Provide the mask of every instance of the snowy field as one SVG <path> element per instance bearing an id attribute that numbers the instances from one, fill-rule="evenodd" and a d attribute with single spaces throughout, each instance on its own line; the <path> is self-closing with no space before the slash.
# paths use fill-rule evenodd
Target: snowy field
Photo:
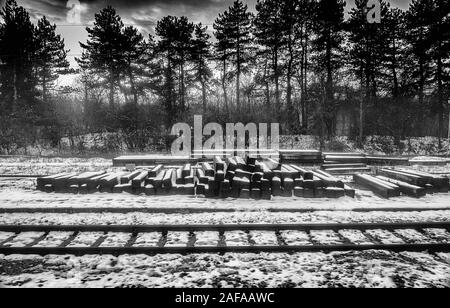
<path id="1" fill-rule="evenodd" d="M 406 253 L 394 253 L 383 251 L 367 251 L 324 254 L 320 253 L 273 254 L 177 255 L 139 256 L 88 256 L 84 257 L 62 256 L 0 256 L 0 287 L 268 287 L 450 287 L 450 254 Z M 419 199 L 404 197 L 385 200 L 366 190 L 357 189 L 357 197 L 334 200 L 316 199 L 277 198 L 271 201 L 233 200 L 220 200 L 179 196 L 149 197 L 124 194 L 115 195 L 98 193 L 91 195 L 49 194 L 35 191 L 35 179 L 0 179 L 0 210 L 35 209 L 36 213 L 0 213 L 0 224 L 28 225 L 33 224 L 69 225 L 76 224 L 138 225 L 149 224 L 185 224 L 298 223 L 319 222 L 323 223 L 350 222 L 427 222 L 450 221 L 450 194 L 438 194 Z M 0 174 L 46 174 L 103 170 L 112 170 L 111 161 L 102 159 L 0 159 Z M 222 239 L 215 232 L 200 232 L 195 235 L 195 245 L 210 246 L 225 240 L 227 245 L 241 246 L 249 244 L 264 246 L 278 244 L 281 240 L 288 245 L 311 245 L 305 232 L 283 231 L 278 237 L 271 232 L 231 232 Z M 171 247 L 186 246 L 191 239 L 184 233 L 169 233 L 163 240 L 158 232 L 139 235 L 134 245 L 138 247 L 165 245 Z M 401 243 L 401 238 L 413 242 L 423 242 L 423 235 L 412 230 L 398 231 L 394 234 L 380 230 L 373 230 L 368 233 L 386 243 Z M 327 244 L 339 243 L 342 238 L 332 232 L 319 231 L 311 233 L 312 241 Z M 92 244 L 103 234 L 83 233 L 71 245 L 75 247 L 84 247 Z M 124 246 L 130 235 L 118 233 L 108 236 L 101 246 Z M 60 245 L 70 234 L 66 233 L 51 233 L 38 246 Z M 24 233 L 8 245 L 23 247 L 42 235 L 38 233 Z M 342 230 L 340 235 L 359 244 L 367 244 L 367 238 L 358 231 Z M 94 209 L 94 213 L 43 213 L 38 211 L 55 208 L 75 209 Z M 426 230 L 435 242 L 450 242 L 450 234 L 441 230 Z M 110 213 L 107 209 L 128 208 L 127 214 Z M 448 167 L 426 167 L 427 171 L 447 172 Z M 7 239 L 11 234 L 0 234 L 0 241 Z M 374 212 L 355 212 L 354 209 L 368 209 Z M 140 209 L 148 209 L 152 212 L 143 213 Z"/>
<path id="2" fill-rule="evenodd" d="M 186 288 L 217 287 L 354 287 L 394 288 L 411 287 L 424 288 L 433 287 L 448 288 L 450 284 L 450 254 L 435 256 L 424 253 L 403 253 L 395 254 L 384 251 L 370 251 L 361 253 L 351 252 L 324 254 L 320 253 L 310 254 L 306 253 L 296 254 L 257 254 L 195 255 L 184 256 L 180 255 L 160 255 L 152 257 L 142 256 L 123 256 L 118 258 L 110 256 L 95 256 L 79 257 L 67 256 L 25 257 L 16 256 L 0 257 L 0 286 L 5 287 L 178 287 Z"/>

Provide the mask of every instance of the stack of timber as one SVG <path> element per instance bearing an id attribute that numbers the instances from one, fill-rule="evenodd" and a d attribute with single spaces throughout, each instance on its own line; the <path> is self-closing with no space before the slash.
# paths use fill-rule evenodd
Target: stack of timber
<path id="1" fill-rule="evenodd" d="M 343 184 L 340 180 L 335 178 L 330 175 L 307 170 L 297 165 L 283 164 L 271 159 L 261 160 L 248 156 L 246 160 L 240 157 L 231 157 L 224 159 L 220 157 L 216 157 L 213 164 L 206 163 L 202 163 L 197 171 L 198 182 L 197 189 L 197 195 L 203 195 L 210 198 L 214 197 L 225 198 L 229 197 L 247 199 L 262 199 L 269 200 L 274 197 L 326 198 L 339 198 L 347 195 L 354 196 L 354 191 Z"/>
<path id="2" fill-rule="evenodd" d="M 404 168 L 399 168 L 397 169 L 382 169 L 378 171 L 378 174 L 384 176 L 394 179 L 398 180 L 403 181 L 409 184 L 419 186 L 427 189 L 427 193 L 449 193 L 449 178 L 415 170 Z"/>
<path id="3" fill-rule="evenodd" d="M 189 163 L 193 163 L 197 162 L 189 157 L 191 156 L 181 156 L 159 155 L 140 155 L 136 156 L 126 156 L 118 157 L 113 159 L 113 167 L 124 167 L 128 165 L 141 166 L 152 166 L 161 164 L 168 165 L 181 165 Z"/>
<path id="4" fill-rule="evenodd" d="M 70 173 L 64 173 L 37 179 L 37 188 L 42 191 L 49 192 L 55 192 L 62 193 L 66 192 L 79 193 L 88 193 L 92 192 L 97 189 L 100 185 L 100 181 L 109 176 L 104 172 L 87 172 L 82 174 Z M 95 188 L 93 183 L 96 183 Z"/>
<path id="5" fill-rule="evenodd" d="M 187 163 L 177 166 L 158 164 L 151 166 L 142 166 L 135 170 L 106 173 L 107 172 L 63 173 L 37 179 L 37 189 L 48 192 L 83 194 L 100 192 L 105 193 L 127 193 L 141 195 L 177 195 L 204 196 L 208 198 L 225 198 L 262 199 L 269 200 L 273 197 L 324 198 L 338 198 L 346 196 L 355 197 L 355 190 L 347 186 L 339 179 L 321 170 L 314 170 L 306 169 L 300 164 L 293 164 L 283 163 L 273 158 L 261 159 L 250 156 L 243 158 L 238 156 L 226 157 L 217 156 L 211 161 L 206 161 L 194 164 Z"/>
<path id="6" fill-rule="evenodd" d="M 153 195 L 195 195 L 195 170 L 190 163 L 177 168 L 171 167 L 164 168 L 164 165 L 159 165 L 149 172 L 148 176 L 142 186 L 145 194 L 150 196 Z"/>
<path id="7" fill-rule="evenodd" d="M 280 158 L 282 163 L 293 163 L 303 165 L 317 165 L 323 163 L 323 156 L 321 151 L 309 150 L 279 150 Z"/>
<path id="8" fill-rule="evenodd" d="M 413 170 L 399 168 L 401 169 L 378 169 L 376 177 L 360 174 L 355 175 L 354 179 L 356 183 L 371 190 L 375 193 L 385 198 L 395 197 L 401 195 L 405 195 L 418 198 L 423 197 L 427 194 L 442 193 L 449 193 L 449 178 Z"/>
<path id="9" fill-rule="evenodd" d="M 333 176 L 320 170 L 308 170 L 299 165 L 282 164 L 272 159 L 262 160 L 251 157 L 244 159 L 240 157 L 231 157 L 224 159 L 218 155 L 213 162 L 203 162 L 195 165 L 187 164 L 180 167 L 166 167 L 161 164 L 151 167 L 142 167 L 137 170 L 108 173 L 102 172 L 89 172 L 80 174 L 72 173 L 63 173 L 38 179 L 37 184 L 38 189 L 47 192 L 76 193 L 127 193 L 141 195 L 197 195 L 209 198 L 223 198 L 264 199 L 269 200 L 273 197 L 326 198 L 338 198 L 346 196 L 354 197 L 355 191 Z"/>
<path id="10" fill-rule="evenodd" d="M 364 154 L 354 153 L 324 153 L 325 160 L 321 168 L 331 174 L 338 175 L 352 175 L 356 173 L 371 173 L 372 171 L 367 165 L 367 159 Z"/>

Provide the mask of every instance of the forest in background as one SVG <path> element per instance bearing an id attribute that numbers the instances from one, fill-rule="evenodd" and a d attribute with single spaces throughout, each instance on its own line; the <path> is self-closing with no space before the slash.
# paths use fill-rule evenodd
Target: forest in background
<path id="1" fill-rule="evenodd" d="M 70 67 L 64 40 L 57 33 L 57 27 L 44 16 L 34 25 L 28 12 L 13 0 L 7 0 L 0 14 L 0 153 L 13 153 L 28 146 L 45 143 L 57 149 L 63 138 L 72 140 L 78 136 L 102 133 L 121 137 L 129 151 L 145 151 L 157 143 L 162 148 L 170 147 L 170 128 L 177 122 L 192 122 L 194 114 L 203 114 L 205 122 L 227 123 L 231 122 L 280 123 L 282 135 L 314 135 L 323 141 L 336 139 L 337 114 L 342 110 L 355 113 L 355 121 L 346 137 L 360 144 L 373 135 L 392 137 L 397 145 L 406 137 L 422 136 L 424 124 L 434 126 L 440 148 L 447 132 L 450 68 L 450 2 L 437 0 L 413 0 L 407 12 L 391 7 L 387 1 L 381 1 L 381 23 L 369 23 L 367 19 L 367 0 L 356 0 L 355 7 L 346 13 L 344 0 L 258 0 L 255 14 L 250 12 L 245 2 L 238 0 L 216 18 L 212 30 L 185 17 L 167 16 L 158 21 L 153 34 L 145 36 L 134 26 L 126 25 L 113 7 L 106 7 L 96 14 L 94 23 L 86 29 L 89 35 L 87 42 L 80 42 L 84 54 L 77 60 L 78 68 Z M 64 74 L 77 74 L 74 86 L 59 87 L 56 82 Z"/>

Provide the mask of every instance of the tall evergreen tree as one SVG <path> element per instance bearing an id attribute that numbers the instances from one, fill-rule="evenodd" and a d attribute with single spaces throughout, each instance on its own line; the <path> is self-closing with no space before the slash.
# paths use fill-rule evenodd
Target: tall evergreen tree
<path id="1" fill-rule="evenodd" d="M 438 133 L 440 146 L 443 133 L 444 123 L 445 99 L 445 82 L 449 77 L 450 39 L 450 4 L 448 1 L 428 0 L 418 1 L 414 0 L 407 14 L 408 34 L 408 40 L 410 44 L 413 61 L 413 79 L 416 83 L 419 100 L 419 104 L 424 107 L 426 93 L 430 92 L 428 88 L 431 88 L 434 95 L 433 99 L 432 112 L 438 114 Z"/>
<path id="2" fill-rule="evenodd" d="M 257 14 L 254 19 L 255 29 L 254 29 L 257 42 L 262 49 L 258 53 L 270 62 L 271 72 L 266 78 L 273 80 L 275 87 L 275 104 L 278 116 L 282 109 L 281 101 L 280 78 L 282 74 L 282 65 L 279 64 L 282 57 L 282 53 L 285 46 L 286 39 L 284 37 L 283 21 L 281 15 L 282 1 L 276 0 L 258 0 L 256 7 Z"/>
<path id="3" fill-rule="evenodd" d="M 404 78 L 404 67 L 406 63 L 406 48 L 407 50 L 406 37 L 407 30 L 406 23 L 406 16 L 404 12 L 397 8 L 393 8 L 389 6 L 385 16 L 383 25 L 384 29 L 384 33 L 387 43 L 384 47 L 385 49 L 385 57 L 383 61 L 386 73 L 385 74 L 386 78 L 385 87 L 391 93 L 393 98 L 397 98 L 401 95 L 405 95 L 409 93 L 407 85 L 408 80 L 401 80 L 408 78 Z"/>
<path id="4" fill-rule="evenodd" d="M 218 67 L 221 72 L 221 83 L 224 99 L 225 108 L 228 115 L 230 115 L 229 101 L 227 88 L 228 86 L 228 81 L 230 80 L 229 67 L 229 63 L 231 59 L 231 42 L 227 41 L 226 32 L 226 24 L 222 22 L 223 20 L 223 15 L 219 14 L 219 18 L 215 22 L 213 26 L 215 31 L 214 34 L 216 41 L 214 45 L 214 58 L 218 63 Z"/>
<path id="5" fill-rule="evenodd" d="M 250 66 L 252 59 L 252 34 L 251 36 L 253 14 L 248 11 L 248 6 L 243 4 L 242 0 L 236 0 L 231 7 L 217 18 L 214 25 L 216 38 L 219 42 L 219 45 L 223 51 L 231 60 L 231 62 L 234 66 L 230 76 L 235 77 L 236 83 L 236 100 L 237 110 L 240 111 L 241 102 L 240 98 L 241 86 L 241 76 L 249 71 Z"/>
<path id="6" fill-rule="evenodd" d="M 138 31 L 134 26 L 129 26 L 123 29 L 121 45 L 121 50 L 123 69 L 123 73 L 129 85 L 129 89 L 127 92 L 131 93 L 134 107 L 137 111 L 139 96 L 143 91 L 147 68 L 150 59 L 149 54 L 149 47 L 143 36 Z"/>
<path id="7" fill-rule="evenodd" d="M 54 82 L 59 78 L 60 74 L 68 72 L 69 64 L 67 60 L 67 52 L 65 49 L 65 44 L 60 35 L 56 34 L 56 25 L 52 25 L 45 16 L 39 20 L 36 30 L 36 44 L 37 46 L 35 66 L 41 89 L 43 101 L 47 103 L 48 93 L 53 86 Z"/>
<path id="8" fill-rule="evenodd" d="M 316 59 L 317 71 L 325 76 L 326 83 L 325 90 L 324 108 L 322 110 L 323 121 L 326 125 L 327 133 L 329 137 L 333 134 L 333 121 L 336 111 L 336 106 L 334 96 L 334 76 L 340 65 L 342 58 L 342 50 L 344 35 L 344 15 L 345 1 L 341 0 L 320 0 L 317 6 L 315 24 L 316 37 L 313 43 L 316 51 Z"/>
<path id="9" fill-rule="evenodd" d="M 121 73 L 122 65 L 122 56 L 121 51 L 122 36 L 124 25 L 121 18 L 113 7 L 108 6 L 95 15 L 95 19 L 94 26 L 86 28 L 90 39 L 85 43 L 79 43 L 83 49 L 83 56 L 77 60 L 81 68 L 99 76 L 105 76 L 100 84 L 109 90 L 109 104 L 112 109 L 115 103 L 115 95 Z"/>
<path id="10" fill-rule="evenodd" d="M 195 27 L 192 54 L 193 67 L 195 76 L 195 80 L 200 83 L 201 87 L 202 94 L 202 98 L 203 114 L 206 114 L 207 108 L 207 85 L 213 74 L 208 62 L 212 58 L 211 43 L 209 42 L 210 36 L 206 31 L 208 27 L 203 27 L 202 24 L 197 24 Z"/>
<path id="11" fill-rule="evenodd" d="M 36 94 L 35 90 L 37 81 L 34 74 L 33 68 L 36 52 L 35 27 L 31 22 L 29 14 L 23 7 L 18 6 L 15 0 L 7 0 L 4 7 L 0 13 L 3 21 L 0 25 L 0 56 L 1 68 L 0 72 L 1 84 L 1 92 L 2 108 L 5 114 L 10 113 L 14 114 L 19 110 L 19 106 L 27 108 L 21 110 L 21 114 L 28 112 L 36 112 Z"/>
<path id="12" fill-rule="evenodd" d="M 169 124 L 176 120 L 179 115 L 183 115 L 186 110 L 187 103 L 186 101 L 188 77 L 188 66 L 191 60 L 193 41 L 193 36 L 195 28 L 194 24 L 185 17 L 180 17 L 168 16 L 158 21 L 155 32 L 159 38 L 158 47 L 158 51 L 165 56 L 165 82 L 164 97 Z M 178 85 L 178 91 L 174 88 Z"/>
<path id="13" fill-rule="evenodd" d="M 283 3 L 282 13 L 283 27 L 285 33 L 284 37 L 287 39 L 286 81 L 287 79 L 286 101 L 288 118 L 287 120 L 290 131 L 298 130 L 297 124 L 302 124 L 302 128 L 306 131 L 308 127 L 309 114 L 308 109 L 308 79 L 310 71 L 311 37 L 314 19 L 313 18 L 316 6 L 314 0 L 286 0 L 281 2 Z M 293 78 L 296 77 L 300 90 L 300 106 L 295 107 L 293 101 Z"/>
<path id="14" fill-rule="evenodd" d="M 429 19 L 432 13 L 432 0 L 413 0 L 406 14 L 407 30 L 407 40 L 410 46 L 408 52 L 411 56 L 412 67 L 411 72 L 411 76 L 419 99 L 419 103 L 423 108 L 424 104 L 425 91 L 430 79 L 430 46 L 429 42 L 430 30 Z"/>
<path id="15" fill-rule="evenodd" d="M 434 67 L 432 71 L 432 80 L 436 90 L 435 109 L 438 115 L 438 127 L 439 147 L 443 146 L 442 145 L 441 139 L 444 134 L 444 114 L 446 102 L 444 84 L 450 77 L 450 6 L 450 2 L 446 1 L 434 0 L 432 3 L 432 14 L 430 17 L 431 24 L 430 39 L 429 37 L 431 56 Z"/>
<path id="16" fill-rule="evenodd" d="M 365 104 L 369 104 L 374 103 L 377 97 L 378 89 L 378 82 L 381 74 L 382 64 L 384 57 L 385 46 L 387 45 L 386 38 L 384 35 L 382 24 L 372 23 L 367 22 L 367 2 L 364 0 L 355 0 L 356 7 L 351 10 L 349 19 L 347 25 L 349 33 L 350 49 L 348 53 L 349 61 L 354 73 L 358 78 L 360 82 L 361 96 L 360 103 L 359 136 L 361 142 L 364 136 L 364 114 Z M 388 8 L 385 1 L 381 1 L 382 17 L 385 16 Z"/>

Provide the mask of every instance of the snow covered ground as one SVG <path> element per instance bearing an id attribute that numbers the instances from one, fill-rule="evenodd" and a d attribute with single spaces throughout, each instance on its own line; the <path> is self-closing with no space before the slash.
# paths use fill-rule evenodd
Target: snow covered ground
<path id="1" fill-rule="evenodd" d="M 416 212 L 409 212 L 387 213 L 383 212 L 369 213 L 356 213 L 347 211 L 339 212 L 286 213 L 271 213 L 263 211 L 259 212 L 208 213 L 188 214 L 170 214 L 144 213 L 114 214 L 110 213 L 90 214 L 50 214 L 46 213 L 24 214 L 20 213 L 12 214 L 0 214 L 0 224 L 35 225 L 75 225 L 79 224 L 102 225 L 144 225 L 167 224 L 271 224 L 320 223 L 379 223 L 386 222 L 390 223 L 413 222 L 419 221 L 424 222 L 431 222 L 450 221 L 450 211 Z"/>
<path id="2" fill-rule="evenodd" d="M 383 251 L 367 251 L 365 252 L 272 254 L 224 254 L 133 256 L 87 256 L 83 257 L 65 256 L 0 256 L 0 287 L 277 287 L 450 287 L 450 254 L 406 253 L 394 253 Z M 0 214 L 0 224 L 28 225 L 33 224 L 68 225 L 77 224 L 134 225 L 153 224 L 233 224 L 256 223 L 282 224 L 315 222 L 319 223 L 354 222 L 427 222 L 450 221 L 450 194 L 438 194 L 419 199 L 404 197 L 385 200 L 366 190 L 357 190 L 357 199 L 343 198 L 338 200 L 281 198 L 268 201 L 206 199 L 183 196 L 146 197 L 123 194 L 118 195 L 97 193 L 92 195 L 50 194 L 35 191 L 35 181 L 31 179 L 0 179 L 0 209 L 37 209 L 36 213 L 20 213 Z M 255 245 L 312 245 L 308 234 L 297 231 L 284 231 L 279 234 L 253 231 L 226 233 L 222 239 L 217 232 L 181 233 L 168 233 L 166 237 L 159 233 L 138 234 L 134 247 L 152 247 L 164 245 L 171 247 L 194 245 L 201 247 L 225 244 L 230 246 Z M 111 161 L 103 159 L 0 159 L 0 174 L 47 174 L 104 170 L 112 171 Z M 343 238 L 358 244 L 369 244 L 367 236 L 359 231 L 342 230 L 339 235 L 329 231 L 311 231 L 311 241 L 324 244 L 342 243 Z M 397 230 L 393 233 L 380 230 L 372 230 L 366 234 L 387 243 L 431 241 L 413 230 Z M 40 247 L 61 245 L 71 234 L 51 232 L 38 243 Z M 80 233 L 71 246 L 83 247 L 94 244 L 104 234 L 98 233 Z M 114 233 L 106 236 L 100 246 L 125 246 L 129 240 L 129 234 Z M 65 214 L 39 213 L 39 209 L 53 208 L 97 209 L 98 213 Z M 26 233 L 10 241 L 7 245 L 21 247 L 28 245 L 44 234 L 38 233 Z M 450 234 L 444 230 L 432 229 L 426 231 L 432 242 L 450 242 Z M 119 208 L 131 209 L 127 214 L 115 214 L 107 211 Z M 445 172 L 450 168 L 442 167 L 425 167 L 427 171 Z M 13 234 L 0 233 L 0 242 L 9 239 Z M 354 212 L 353 209 L 369 209 L 375 212 Z M 152 214 L 138 211 L 142 208 L 152 210 Z M 401 210 L 397 212 L 383 211 L 386 209 Z"/>
<path id="3" fill-rule="evenodd" d="M 0 157 L 0 175 L 21 175 L 25 174 L 32 175 L 44 175 L 57 174 L 63 172 L 85 172 L 103 170 L 107 171 L 112 169 L 112 161 L 108 159 L 98 158 L 82 159 L 84 158 L 44 158 L 12 157 L 4 158 Z"/>
<path id="4" fill-rule="evenodd" d="M 317 211 L 345 211 L 357 209 L 376 210 L 396 210 L 415 209 L 420 210 L 435 209 L 450 210 L 450 194 L 442 194 L 428 195 L 423 198 L 417 199 L 404 196 L 388 200 L 378 197 L 368 190 L 357 190 L 357 197 L 353 199 L 348 197 L 337 199 L 305 199 L 276 197 L 272 201 L 262 200 L 243 200 L 229 199 L 225 200 L 217 199 L 207 199 L 202 197 L 184 196 L 138 196 L 125 193 L 120 194 L 98 193 L 87 195 L 58 194 L 35 191 L 35 180 L 12 180 L 0 178 L 0 209 L 35 208 L 39 209 L 52 208 L 89 209 L 96 208 L 100 211 L 102 209 L 138 209 L 143 208 L 156 212 L 170 213 L 196 211 L 212 212 L 229 211 L 244 211 L 248 212 L 263 211 L 306 211 L 310 210 Z"/>
<path id="5" fill-rule="evenodd" d="M 26 257 L 16 256 L 0 257 L 0 287 L 7 287 L 185 287 L 189 288 L 210 287 L 371 287 L 379 288 L 412 287 L 435 287 L 448 288 L 450 284 L 448 254 L 440 257 L 422 253 L 402 253 L 396 254 L 384 251 L 369 251 L 361 253 L 351 252 L 324 254 L 320 253 L 310 254 L 306 253 L 294 254 L 259 254 L 191 255 L 123 256 L 119 257 L 105 256 L 94 256 L 78 257 L 68 256 Z"/>

